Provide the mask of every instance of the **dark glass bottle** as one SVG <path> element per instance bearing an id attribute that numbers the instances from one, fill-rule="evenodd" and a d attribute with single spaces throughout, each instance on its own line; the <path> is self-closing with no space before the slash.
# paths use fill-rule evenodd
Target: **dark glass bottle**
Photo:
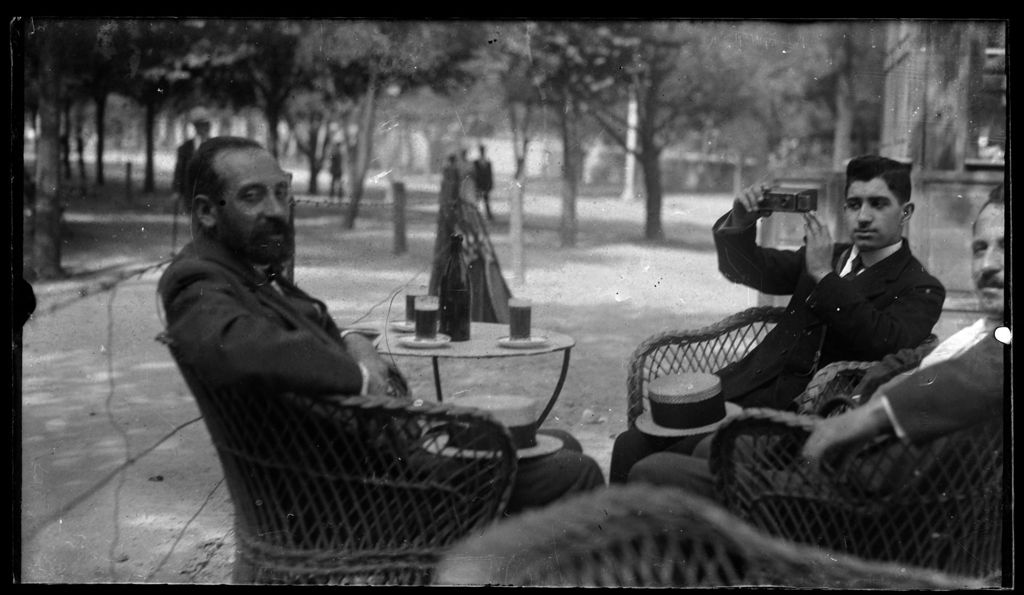
<path id="1" fill-rule="evenodd" d="M 470 339 L 470 301 L 471 297 L 470 290 L 469 271 L 462 254 L 462 236 L 453 233 L 450 239 L 450 248 L 447 262 L 441 276 L 439 294 L 440 310 L 440 332 L 449 336 L 452 341 L 466 341 Z"/>

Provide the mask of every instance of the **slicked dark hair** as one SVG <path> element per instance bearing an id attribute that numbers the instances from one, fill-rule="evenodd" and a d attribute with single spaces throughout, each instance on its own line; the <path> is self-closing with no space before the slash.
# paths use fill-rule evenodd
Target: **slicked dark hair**
<path id="1" fill-rule="evenodd" d="M 910 177 L 911 165 L 876 155 L 864 155 L 853 159 L 847 164 L 845 192 L 848 191 L 851 184 L 856 181 L 867 182 L 876 178 L 881 178 L 902 205 L 910 201 L 912 184 Z"/>
<path id="2" fill-rule="evenodd" d="M 187 199 L 190 206 L 196 195 L 203 194 L 214 199 L 219 199 L 224 191 L 226 183 L 214 167 L 216 158 L 220 153 L 231 150 L 263 150 L 264 148 L 260 143 L 244 137 L 220 136 L 208 139 L 201 144 L 190 161 L 188 167 L 188 179 L 193 181 L 193 186 Z"/>

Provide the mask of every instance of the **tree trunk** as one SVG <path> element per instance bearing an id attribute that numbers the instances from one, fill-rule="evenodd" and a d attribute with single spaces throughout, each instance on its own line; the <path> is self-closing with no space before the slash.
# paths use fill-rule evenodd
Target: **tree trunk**
<path id="1" fill-rule="evenodd" d="M 363 194 L 365 178 L 369 165 L 370 157 L 372 153 L 373 131 L 375 116 L 375 102 L 377 90 L 377 77 L 375 72 L 371 72 L 370 80 L 365 94 L 361 121 L 359 127 L 357 144 L 356 161 L 350 175 L 350 201 L 343 222 L 343 229 L 352 230 L 358 213 L 359 204 Z"/>
<path id="2" fill-rule="evenodd" d="M 258 127 L 257 123 L 255 120 L 251 111 L 246 111 L 244 116 L 245 126 L 245 133 L 248 138 L 255 138 Z"/>
<path id="3" fill-rule="evenodd" d="M 646 206 L 645 239 L 652 241 L 662 241 L 664 237 L 661 215 L 663 198 L 660 168 L 660 150 L 654 147 L 653 142 L 646 140 L 642 144 L 643 148 L 639 158 L 644 177 L 646 196 Z"/>
<path id="4" fill-rule="evenodd" d="M 308 191 L 310 195 L 318 195 L 318 175 L 322 167 L 323 160 L 320 148 L 320 133 L 321 125 L 310 122 L 307 138 L 308 140 L 307 151 L 303 151 L 307 154 L 310 178 L 308 186 Z"/>
<path id="5" fill-rule="evenodd" d="M 525 175 L 523 173 L 522 160 L 517 159 L 516 176 L 516 183 L 510 200 L 510 238 L 512 258 L 513 280 L 519 286 L 525 285 L 526 281 L 525 275 L 524 222 Z"/>
<path id="6" fill-rule="evenodd" d="M 848 33 L 838 46 L 836 60 L 839 70 L 837 74 L 835 94 L 836 116 L 833 143 L 833 171 L 845 171 L 845 162 L 851 155 L 851 143 L 854 115 L 854 105 L 852 75 L 852 42 L 851 37 Z"/>
<path id="7" fill-rule="evenodd" d="M 75 118 L 75 132 L 78 172 L 79 179 L 84 186 L 86 179 L 86 169 L 84 157 L 85 147 L 83 128 L 83 122 L 84 114 L 78 111 Z"/>
<path id="8" fill-rule="evenodd" d="M 510 200 L 509 224 L 512 259 L 513 282 L 520 287 L 526 284 L 525 269 L 524 207 L 526 176 L 526 158 L 530 141 L 529 126 L 530 128 L 532 109 L 528 103 L 524 106 L 521 118 L 517 112 L 517 103 L 509 101 L 506 105 L 508 117 L 513 136 L 514 170 L 514 186 Z"/>
<path id="9" fill-rule="evenodd" d="M 275 158 L 279 158 L 278 148 L 279 140 L 278 127 L 280 120 L 280 113 L 279 106 L 268 103 L 265 108 L 265 116 L 268 128 L 267 133 L 267 149 Z"/>
<path id="10" fill-rule="evenodd" d="M 411 127 L 409 122 L 405 122 L 406 125 L 399 129 L 400 153 L 400 167 L 407 172 L 411 172 L 416 170 L 415 153 Z"/>
<path id="11" fill-rule="evenodd" d="M 62 107 L 60 133 L 60 153 L 61 171 L 63 179 L 70 179 L 72 174 L 70 157 L 71 151 L 70 145 L 71 129 L 71 102 L 68 98 L 62 101 Z"/>
<path id="12" fill-rule="evenodd" d="M 105 135 L 105 112 L 108 93 L 104 90 L 97 93 L 94 98 L 96 109 L 95 108 L 96 148 L 96 182 L 97 186 L 103 186 L 105 182 L 104 168 L 103 166 Z"/>
<path id="13" fill-rule="evenodd" d="M 315 154 L 317 149 L 316 140 L 312 131 L 310 133 L 311 150 L 306 153 L 309 172 L 309 180 L 307 190 L 309 194 L 314 196 L 319 193 L 318 182 L 318 175 L 321 168 Z"/>
<path id="14" fill-rule="evenodd" d="M 573 102 L 567 97 L 560 119 L 562 136 L 563 161 L 562 168 L 562 189 L 561 194 L 562 200 L 559 233 L 561 247 L 571 247 L 576 245 L 577 226 L 576 207 L 578 174 L 577 169 L 577 152 L 576 116 Z"/>
<path id="15" fill-rule="evenodd" d="M 636 198 L 635 185 L 635 171 L 636 159 L 635 155 L 636 145 L 636 135 L 638 115 L 638 105 L 635 90 L 631 90 L 629 99 L 627 115 L 627 133 L 623 179 L 623 188 L 620 199 L 624 201 L 631 201 Z"/>
<path id="16" fill-rule="evenodd" d="M 441 126 L 434 123 L 430 123 L 424 128 L 427 135 L 427 153 L 426 157 L 427 169 L 427 173 L 440 173 L 443 169 L 442 165 L 446 157 L 443 153 L 443 136 Z"/>
<path id="17" fill-rule="evenodd" d="M 145 152 L 145 168 L 143 190 L 144 193 L 152 193 L 155 189 L 155 169 L 154 165 L 156 109 L 155 100 L 151 97 L 146 101 L 145 110 L 145 141 L 146 145 Z"/>
<path id="18" fill-rule="evenodd" d="M 57 53 L 59 40 L 53 30 L 44 32 L 40 58 L 40 83 L 41 91 L 39 101 L 40 132 L 38 137 L 36 167 L 36 198 L 34 207 L 32 249 L 32 270 L 30 276 L 35 279 L 55 279 L 63 276 L 61 265 L 61 231 L 60 227 L 62 186 L 60 172 L 61 162 L 60 139 L 60 79 Z"/>

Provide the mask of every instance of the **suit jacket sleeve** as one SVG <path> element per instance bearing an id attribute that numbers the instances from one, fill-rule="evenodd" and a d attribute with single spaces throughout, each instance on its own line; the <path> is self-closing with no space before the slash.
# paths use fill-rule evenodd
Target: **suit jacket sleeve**
<path id="1" fill-rule="evenodd" d="M 182 357 L 198 368 L 209 381 L 217 385 L 256 384 L 278 392 L 292 391 L 309 395 L 326 394 L 358 394 L 362 384 L 362 375 L 358 365 L 339 343 L 316 336 L 308 329 L 288 328 L 279 321 L 257 313 L 244 305 L 242 292 L 250 291 L 245 285 L 232 281 L 227 273 L 212 265 L 192 264 L 173 273 L 170 269 L 161 283 L 169 333 Z"/>
<path id="2" fill-rule="evenodd" d="M 894 416 L 912 443 L 918 444 L 1002 415 L 1004 394 L 1003 345 L 990 335 L 959 356 L 919 370 L 885 391 Z"/>
<path id="3" fill-rule="evenodd" d="M 849 357 L 862 360 L 876 360 L 904 348 L 916 346 L 926 339 L 941 315 L 945 294 L 943 286 L 935 279 L 923 271 L 904 270 L 903 275 L 907 276 L 891 300 L 886 304 L 880 304 L 859 292 L 852 283 L 833 272 L 823 277 L 808 296 L 806 302 L 814 314 L 826 323 L 834 339 L 837 334 L 849 347 Z"/>
<path id="4" fill-rule="evenodd" d="M 900 374 L 911 371 L 917 367 L 928 353 L 937 345 L 933 342 L 921 346 L 902 349 L 895 353 L 888 354 L 865 371 L 864 375 L 851 394 L 860 395 L 865 400 L 869 399 L 879 387 L 890 381 Z"/>
<path id="5" fill-rule="evenodd" d="M 805 258 L 802 248 L 796 251 L 782 250 L 761 247 L 756 244 L 756 224 L 742 229 L 730 229 L 731 212 L 718 219 L 713 228 L 713 237 L 715 242 L 720 272 L 730 281 L 742 284 L 767 294 L 780 295 L 792 294 L 803 271 Z"/>

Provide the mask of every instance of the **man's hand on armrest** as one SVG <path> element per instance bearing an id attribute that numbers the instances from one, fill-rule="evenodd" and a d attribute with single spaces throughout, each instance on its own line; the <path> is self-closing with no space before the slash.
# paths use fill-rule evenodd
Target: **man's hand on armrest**
<path id="1" fill-rule="evenodd" d="M 385 361 L 366 337 L 358 333 L 348 333 L 343 338 L 344 345 L 350 356 L 366 370 L 366 388 L 368 394 L 384 395 L 389 387 L 388 380 L 388 367 Z"/>
<path id="2" fill-rule="evenodd" d="M 862 406 L 834 417 L 824 418 L 816 421 L 815 425 L 802 450 L 802 455 L 806 462 L 816 469 L 820 469 L 820 465 L 825 453 L 832 449 L 849 447 L 861 443 L 881 434 L 894 431 L 892 424 L 882 399 L 874 398 Z"/>

